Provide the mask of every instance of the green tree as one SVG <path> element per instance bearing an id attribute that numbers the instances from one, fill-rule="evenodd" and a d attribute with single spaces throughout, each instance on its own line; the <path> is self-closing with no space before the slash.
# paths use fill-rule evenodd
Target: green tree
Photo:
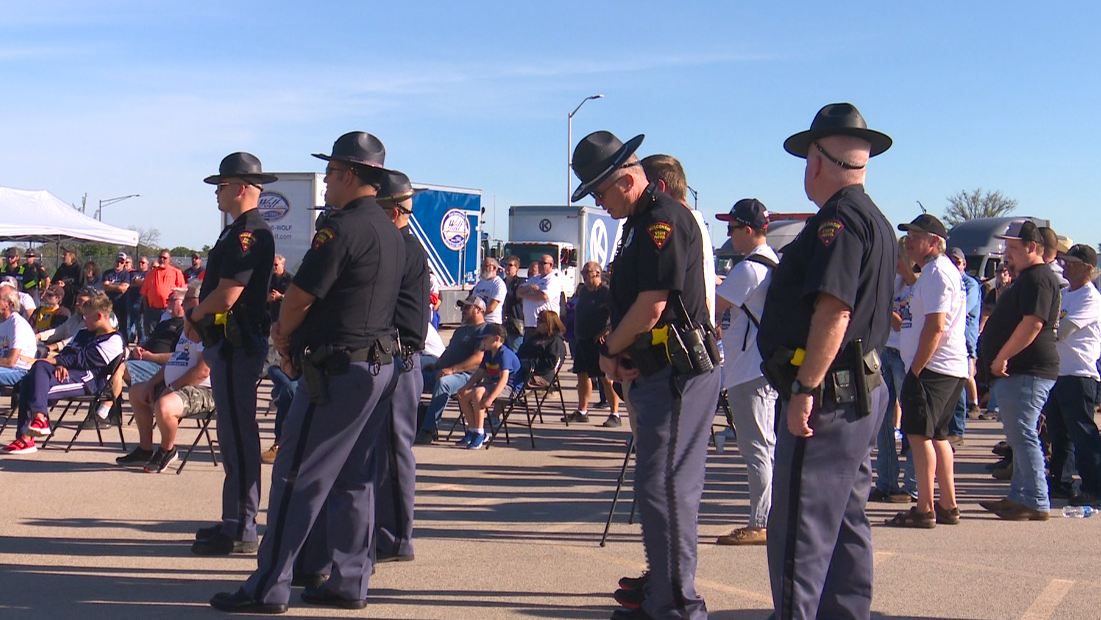
<path id="1" fill-rule="evenodd" d="M 174 256 L 183 256 L 190 257 L 193 252 L 193 250 L 185 246 L 178 246 L 171 248 L 170 253 Z"/>
<path id="2" fill-rule="evenodd" d="M 984 192 L 979 188 L 971 192 L 964 190 L 947 197 L 948 205 L 944 213 L 944 222 L 949 228 L 967 220 L 1005 216 L 1014 211 L 1018 205 L 1018 201 L 1007 197 L 999 190 L 992 192 Z"/>

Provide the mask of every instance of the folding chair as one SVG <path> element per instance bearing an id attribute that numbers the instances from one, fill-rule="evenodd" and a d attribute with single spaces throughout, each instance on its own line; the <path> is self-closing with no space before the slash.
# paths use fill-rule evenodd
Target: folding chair
<path id="1" fill-rule="evenodd" d="M 107 400 L 114 400 L 107 417 L 117 414 L 119 421 L 118 430 L 122 449 L 125 453 L 127 448 L 122 429 L 121 416 L 121 409 L 123 397 L 121 393 L 116 397 L 112 392 L 113 382 L 116 373 L 121 372 L 124 355 L 118 355 L 108 366 L 106 370 L 106 377 L 103 387 L 95 393 L 60 398 L 52 402 L 52 406 L 63 404 L 64 408 L 53 427 L 51 434 L 42 442 L 43 449 L 55 435 L 65 418 L 71 410 L 80 411 L 82 404 L 88 403 L 88 415 L 76 426 L 76 431 L 66 448 L 65 453 L 69 452 L 82 431 L 86 420 L 91 419 L 94 423 L 98 440 L 100 447 L 104 446 L 101 429 L 101 422 L 96 412 L 100 404 Z"/>
<path id="2" fill-rule="evenodd" d="M 209 430 L 210 424 L 216 413 L 216 408 L 212 408 L 208 411 L 191 414 L 183 417 L 196 420 L 199 430 L 199 432 L 195 439 L 184 455 L 176 472 L 179 475 L 186 465 L 192 453 L 199 443 L 205 435 L 214 466 L 218 468 L 219 462 L 214 447 L 214 442 L 211 437 Z"/>
<path id="3" fill-rule="evenodd" d="M 540 423 L 544 423 L 542 415 L 542 407 L 552 391 L 557 391 L 560 399 L 560 403 L 563 415 L 566 419 L 566 425 L 568 426 L 568 416 L 564 399 L 563 391 L 560 383 L 559 376 L 561 370 L 564 364 L 565 358 L 559 358 L 556 364 L 552 380 L 546 387 L 527 386 L 535 398 L 535 417 L 539 418 Z"/>
<path id="4" fill-rule="evenodd" d="M 6 397 L 10 398 L 8 410 L 3 422 L 0 426 L 0 434 L 2 434 L 11 420 L 16 414 L 18 407 L 18 396 L 19 388 L 18 384 L 14 386 L 4 386 L 0 387 L 0 398 Z"/>

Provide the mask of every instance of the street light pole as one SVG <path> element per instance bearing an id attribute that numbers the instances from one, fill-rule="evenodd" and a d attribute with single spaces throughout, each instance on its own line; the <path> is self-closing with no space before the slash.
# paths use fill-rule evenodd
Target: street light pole
<path id="1" fill-rule="evenodd" d="M 587 101 L 597 99 L 603 98 L 604 94 L 597 94 L 584 98 L 578 105 L 568 116 L 567 165 L 567 198 L 566 205 L 571 205 L 572 165 L 572 154 L 573 150 L 572 137 L 572 119 L 574 116 Z"/>
<path id="2" fill-rule="evenodd" d="M 686 185 L 687 190 L 692 193 L 694 200 L 694 210 L 698 210 L 698 192 L 690 186 Z"/>
<path id="3" fill-rule="evenodd" d="M 99 200 L 99 205 L 96 212 L 95 217 L 98 221 L 102 221 L 102 208 L 133 197 L 141 197 L 137 194 L 133 194 L 119 197 Z"/>

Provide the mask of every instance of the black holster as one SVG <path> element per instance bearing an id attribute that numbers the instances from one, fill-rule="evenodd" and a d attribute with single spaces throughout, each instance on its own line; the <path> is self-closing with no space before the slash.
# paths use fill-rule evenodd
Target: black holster
<path id="1" fill-rule="evenodd" d="M 225 337 L 225 331 L 219 326 L 215 324 L 216 315 L 209 315 L 197 322 L 192 322 L 200 336 L 204 349 L 211 348 L 221 343 Z"/>
<path id="2" fill-rule="evenodd" d="M 855 404 L 857 416 L 863 418 L 873 413 L 870 396 L 872 390 L 883 384 L 880 358 L 875 350 L 864 352 L 862 339 L 856 339 L 838 355 L 823 381 L 823 406 L 832 409 L 843 405 Z"/>

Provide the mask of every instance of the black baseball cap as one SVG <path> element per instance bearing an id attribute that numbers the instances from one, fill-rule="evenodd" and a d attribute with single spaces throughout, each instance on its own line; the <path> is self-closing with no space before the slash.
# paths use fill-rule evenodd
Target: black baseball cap
<path id="1" fill-rule="evenodd" d="M 1034 242 L 1041 245 L 1044 244 L 1043 236 L 1035 223 L 1030 220 L 1021 220 L 1010 224 L 1006 232 L 1002 235 L 994 235 L 998 239 L 1018 239 L 1024 242 Z"/>
<path id="2" fill-rule="evenodd" d="M 734 221 L 756 230 L 767 230 L 769 218 L 769 213 L 765 205 L 755 198 L 746 198 L 735 203 L 728 214 L 716 214 L 717 219 L 721 221 Z"/>
<path id="3" fill-rule="evenodd" d="M 1069 249 L 1063 256 L 1064 260 L 1069 261 L 1074 261 L 1086 263 L 1092 267 L 1097 267 L 1098 263 L 1098 256 L 1096 250 L 1091 246 L 1087 244 L 1076 244 Z"/>
<path id="4" fill-rule="evenodd" d="M 945 227 L 937 217 L 924 212 L 908 224 L 898 224 L 898 230 L 905 232 L 919 231 L 938 236 L 947 240 L 947 231 Z"/>

